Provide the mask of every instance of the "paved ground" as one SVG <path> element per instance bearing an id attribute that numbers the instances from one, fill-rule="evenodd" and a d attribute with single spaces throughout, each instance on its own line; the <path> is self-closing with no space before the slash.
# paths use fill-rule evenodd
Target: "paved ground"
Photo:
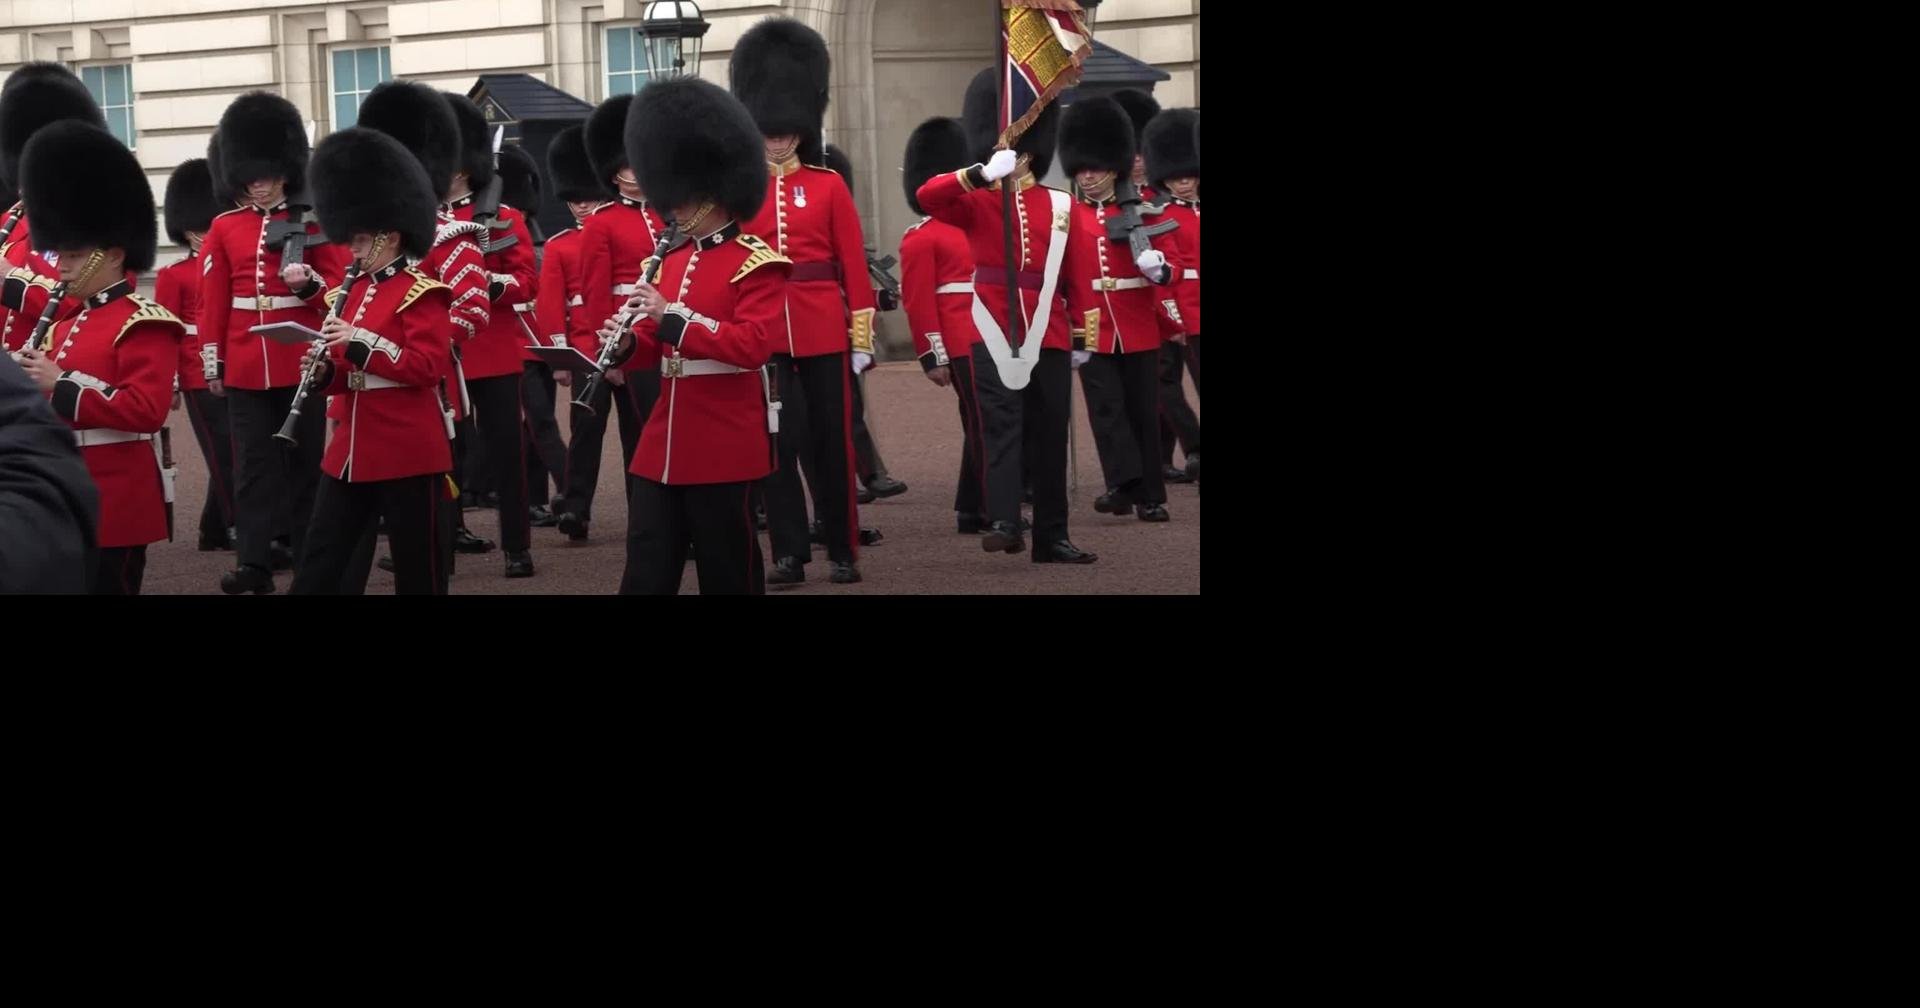
<path id="1" fill-rule="evenodd" d="M 916 362 L 900 362 L 876 366 L 867 379 L 870 415 L 882 455 L 892 475 L 910 485 L 907 493 L 862 507 L 861 521 L 884 532 L 884 542 L 861 550 L 861 585 L 828 585 L 824 552 L 817 552 L 804 585 L 770 587 L 772 593 L 893 594 L 1178 594 L 1199 592 L 1200 498 L 1194 485 L 1169 486 L 1171 523 L 1153 524 L 1095 513 L 1091 501 L 1104 491 L 1079 389 L 1074 392 L 1079 486 L 1072 496 L 1071 538 L 1079 547 L 1099 554 L 1099 563 L 1086 566 L 1034 565 L 1026 555 L 985 554 L 977 537 L 955 534 L 952 507 L 961 436 L 953 392 L 928 383 Z M 610 430 L 595 505 L 596 518 L 590 542 L 570 547 L 557 529 L 534 529 L 535 578 L 505 580 L 500 553 L 459 557 L 451 590 L 456 594 L 612 594 L 618 586 L 624 557 L 625 506 L 620 486 L 619 438 Z M 150 546 L 144 590 L 150 594 L 218 594 L 218 575 L 233 565 L 231 552 L 197 552 L 194 531 L 205 491 L 206 471 L 183 411 L 170 419 L 179 477 L 176 522 L 179 539 Z M 468 511 L 465 520 L 477 534 L 497 541 L 498 522 L 492 511 Z M 391 593 L 392 575 L 375 569 L 367 592 Z M 698 592 L 690 562 L 682 591 Z M 289 573 L 276 576 L 282 593 L 290 584 Z"/>

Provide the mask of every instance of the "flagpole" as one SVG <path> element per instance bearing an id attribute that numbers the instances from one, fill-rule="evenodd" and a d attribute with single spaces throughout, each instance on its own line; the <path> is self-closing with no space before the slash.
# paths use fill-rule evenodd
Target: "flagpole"
<path id="1" fill-rule="evenodd" d="M 1000 180 L 1003 196 L 1003 232 L 1005 244 L 1005 279 L 1008 302 L 1006 331 L 1010 336 L 1011 357 L 1018 359 L 1024 339 L 1021 308 L 1023 300 L 1018 283 L 1018 266 L 1014 234 L 1018 221 L 1016 207 L 1017 177 L 1011 174 Z M 994 0 L 999 59 L 1000 122 L 1009 126 L 1012 122 L 1010 71 L 1006 22 L 1003 0 Z"/>

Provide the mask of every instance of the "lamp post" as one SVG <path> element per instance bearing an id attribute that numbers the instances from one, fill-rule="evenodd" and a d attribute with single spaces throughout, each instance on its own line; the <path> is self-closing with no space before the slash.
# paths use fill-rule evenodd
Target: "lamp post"
<path id="1" fill-rule="evenodd" d="M 646 6 L 638 31 L 645 40 L 643 46 L 650 80 L 698 77 L 702 40 L 710 26 L 693 0 L 657 0 Z"/>

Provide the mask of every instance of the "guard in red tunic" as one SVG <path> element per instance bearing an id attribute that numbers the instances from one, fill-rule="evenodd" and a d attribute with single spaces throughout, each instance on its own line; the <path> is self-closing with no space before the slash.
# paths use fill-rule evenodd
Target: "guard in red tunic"
<path id="1" fill-rule="evenodd" d="M 630 467 L 632 490 L 622 594 L 676 594 L 691 545 L 702 594 L 764 594 L 764 567 L 752 516 L 751 489 L 773 466 L 771 410 L 762 369 L 782 329 L 788 261 L 764 241 L 742 230 L 739 222 L 758 211 L 767 192 L 761 139 L 744 107 L 717 86 L 694 78 L 652 83 L 633 100 L 625 133 L 630 160 L 642 189 L 670 213 L 687 238 L 667 251 L 652 282 L 640 281 L 625 305 L 640 321 L 624 333 L 608 322 L 600 337 L 653 346 L 663 386 Z"/>
<path id="2" fill-rule="evenodd" d="M 334 293 L 337 303 L 321 329 L 327 343 L 307 356 L 316 390 L 347 397 L 343 421 L 327 445 L 305 558 L 293 581 L 293 594 L 339 593 L 354 552 L 375 522 L 384 519 L 393 556 L 396 594 L 445 594 L 446 574 L 436 540 L 452 457 L 437 387 L 450 365 L 452 335 L 449 288 L 407 262 L 429 252 L 435 231 L 435 194 L 419 160 L 388 135 L 361 127 L 331 133 L 313 153 L 312 174 L 316 211 L 330 238 L 349 244 L 354 259 L 349 281 Z"/>
<path id="3" fill-rule="evenodd" d="M 958 119 L 937 116 L 920 124 L 908 139 L 904 157 L 903 177 L 908 204 L 923 217 L 907 230 L 900 243 L 902 297 L 916 353 L 929 381 L 955 391 L 963 433 L 963 449 L 954 506 L 959 534 L 980 534 L 988 522 L 981 488 L 985 478 L 981 446 L 979 405 L 975 395 L 970 349 L 979 340 L 972 316 L 975 265 L 967 235 L 958 228 L 925 215 L 915 195 L 927 179 L 958 170 L 968 163 L 966 134 Z"/>
<path id="4" fill-rule="evenodd" d="M 274 438 L 289 414 L 302 371 L 302 347 L 279 343 L 249 330 L 267 323 L 292 322 L 318 329 L 325 311 L 324 292 L 343 275 L 346 250 L 328 243 L 302 204 L 308 148 L 303 118 L 289 101 L 270 92 L 254 91 L 236 98 L 223 113 L 218 130 L 217 188 L 238 190 L 246 204 L 216 217 L 203 246 L 198 328 L 210 391 L 228 398 L 235 456 L 235 501 L 238 567 L 220 579 L 226 594 L 273 592 L 272 539 L 283 530 L 290 533 L 296 562 L 309 521 L 325 436 L 322 408 L 303 409 L 292 449 Z M 303 262 L 283 263 L 290 241 L 302 247 Z"/>
<path id="5" fill-rule="evenodd" d="M 76 119 L 105 129 L 104 117 L 83 84 L 63 64 L 38 62 L 26 64 L 11 72 L 0 90 L 0 188 L 12 188 L 17 194 L 0 208 L 0 338 L 8 351 L 19 350 L 43 313 L 47 298 L 58 282 L 57 252 L 33 241 L 31 224 L 18 179 L 24 147 L 38 129 L 53 122 Z"/>
<path id="6" fill-rule="evenodd" d="M 50 398 L 55 412 L 72 424 L 90 475 L 99 489 L 98 561 L 91 588 L 95 594 L 139 594 L 147 544 L 169 538 L 169 492 L 155 436 L 165 424 L 184 326 L 170 311 L 136 294 L 127 274 L 152 269 L 156 247 L 155 208 L 145 174 L 131 152 L 109 133 L 83 122 L 66 121 L 42 127 L 25 148 L 21 164 L 21 191 L 35 212 L 36 241 L 58 253 L 60 278 L 75 303 L 38 344 L 31 342 L 20 351 L 20 365 Z"/>
<path id="7" fill-rule="evenodd" d="M 1132 170 L 1135 154 L 1133 127 L 1124 110 L 1110 98 L 1082 98 L 1062 114 L 1059 154 L 1078 191 L 1063 272 L 1068 304 L 1084 331 L 1091 357 L 1082 357 L 1081 376 L 1092 431 L 1109 492 L 1094 503 L 1097 511 L 1123 515 L 1131 510 L 1144 522 L 1169 521 L 1159 456 L 1158 381 L 1164 298 L 1170 301 L 1181 264 L 1167 255 L 1175 240 L 1170 232 L 1150 237 L 1144 251 L 1134 252 L 1118 187 Z M 1157 209 L 1134 203 L 1143 228 L 1158 224 Z"/>
<path id="8" fill-rule="evenodd" d="M 494 474 L 499 496 L 498 512 L 506 578 L 531 577 L 535 571 L 530 551 L 531 533 L 525 481 L 525 447 L 522 440 L 522 364 L 528 339 L 517 317 L 518 306 L 535 301 L 535 261 L 532 237 L 521 210 L 503 204 L 488 206 L 486 197 L 495 172 L 489 131 L 483 113 L 464 95 L 442 93 L 459 122 L 463 157 L 447 205 L 455 220 L 481 223 L 489 229 L 483 244 L 489 276 L 492 308 L 488 328 L 463 348 L 461 360 L 478 437 L 484 441 L 487 464 Z"/>
<path id="9" fill-rule="evenodd" d="M 982 338 L 970 352 L 983 423 L 987 508 L 992 524 L 982 539 L 983 550 L 1015 554 L 1026 548 L 1019 524 L 1023 467 L 1032 471 L 1035 541 L 1032 561 L 1038 563 L 1093 563 L 1098 558 L 1069 542 L 1066 474 L 1071 350 L 1062 268 L 1071 217 L 1071 196 L 1036 181 L 1050 165 L 1057 132 L 1058 106 L 1051 103 L 1010 149 L 993 152 L 986 163 L 929 179 L 915 194 L 926 213 L 966 232 L 976 264 L 974 317 Z M 990 67 L 971 80 L 964 100 L 962 121 L 975 156 L 986 155 L 996 144 L 998 96 L 996 75 Z M 1002 184 L 1014 185 L 1017 302 L 1009 296 Z M 1029 344 L 1023 348 L 1009 346 L 1014 334 L 1002 332 L 1011 306 L 1017 303 Z"/>
<path id="10" fill-rule="evenodd" d="M 200 551 L 230 550 L 234 523 L 232 493 L 233 465 L 231 433 L 226 400 L 208 391 L 197 328 L 202 245 L 213 218 L 225 208 L 216 195 L 206 160 L 198 158 L 182 162 L 169 178 L 165 192 L 163 217 L 166 231 L 173 244 L 188 246 L 189 255 L 155 272 L 154 299 L 183 322 L 187 338 L 182 341 L 176 381 L 175 409 L 184 409 L 208 470 L 206 499 L 200 514 L 198 544 Z"/>
<path id="11" fill-rule="evenodd" d="M 1167 198 L 1163 217 L 1180 222 L 1175 234 L 1178 255 L 1183 265 L 1181 282 L 1174 288 L 1176 320 L 1185 334 L 1184 363 L 1191 371 L 1197 395 L 1201 387 L 1200 360 L 1201 335 L 1200 272 L 1200 165 L 1197 138 L 1198 111 L 1191 109 L 1173 109 L 1159 115 L 1146 128 L 1143 139 L 1147 175 L 1155 189 Z M 1163 405 L 1186 447 L 1185 476 L 1198 480 L 1200 471 L 1200 425 L 1187 408 L 1179 382 L 1179 369 L 1162 366 L 1161 393 Z M 1166 445 L 1166 459 L 1171 462 L 1171 444 Z M 1183 420 L 1191 420 L 1190 429 L 1183 429 Z"/>
<path id="12" fill-rule="evenodd" d="M 796 454 L 805 454 L 821 484 L 818 501 L 833 583 L 857 583 L 858 513 L 851 432 L 852 375 L 872 365 L 872 321 L 876 304 L 868 274 L 857 208 L 843 181 L 832 170 L 804 165 L 798 151 L 801 139 L 820 135 L 827 103 L 830 65 L 826 44 L 818 33 L 790 17 L 773 17 L 759 22 L 742 35 L 732 51 L 729 68 L 731 90 L 748 109 L 763 136 L 770 175 L 765 203 L 743 228 L 792 261 L 784 322 L 773 348 L 781 402 L 800 402 L 807 419 L 800 430 L 780 439 L 780 466 L 765 488 L 769 528 L 775 559 L 772 583 L 799 583 L 810 555 L 806 499 Z"/>
<path id="13" fill-rule="evenodd" d="M 445 199 L 462 162 L 462 136 L 452 108 L 436 89 L 421 83 L 396 81 L 378 84 L 361 103 L 356 125 L 388 134 L 419 160 L 438 199 Z M 449 319 L 453 326 L 455 353 L 488 330 L 491 316 L 489 290 L 491 281 L 480 244 L 488 234 L 483 224 L 455 220 L 450 212 L 440 211 L 432 247 L 416 267 L 449 288 Z M 454 567 L 454 550 L 464 541 L 468 552 L 487 552 L 494 544 L 465 531 L 458 501 L 450 492 L 442 506 L 442 525 L 435 534 L 442 550 L 441 565 L 450 574 Z M 463 387 L 458 368 L 450 367 L 439 387 L 449 433 L 464 416 Z M 343 580 L 343 590 L 353 591 L 367 582 L 373 551 L 373 538 L 370 534 L 356 551 Z M 346 396 L 334 396 L 328 412 L 336 423 L 344 419 Z M 381 558 L 381 569 L 394 570 L 391 556 Z M 470 435 L 473 426 L 463 425 Z"/>
<path id="14" fill-rule="evenodd" d="M 601 352 L 598 328 L 614 316 L 632 292 L 642 266 L 667 226 L 655 208 L 651 208 L 629 164 L 624 137 L 632 95 L 617 95 L 606 100 L 588 116 L 580 143 L 593 180 L 611 199 L 584 217 L 578 242 L 582 304 L 572 316 L 570 331 L 577 349 L 591 359 Z M 650 364 L 657 363 L 656 347 L 641 345 L 632 371 L 608 373 L 588 410 L 573 410 L 573 439 L 569 450 L 567 489 L 563 504 L 556 507 L 556 525 L 574 543 L 588 538 L 592 504 L 598 484 L 604 434 L 611 413 L 619 415 L 622 469 L 630 463 L 662 383 Z M 585 193 L 584 179 L 574 179 L 574 187 Z"/>
<path id="15" fill-rule="evenodd" d="M 537 357 L 530 348 L 548 344 L 540 332 L 537 311 L 540 287 L 537 267 L 534 297 L 511 306 L 522 337 L 522 431 L 525 483 L 532 527 L 550 527 L 556 522 L 548 506 L 553 492 L 565 489 L 566 444 L 557 424 L 556 405 L 558 382 L 549 365 Z M 545 243 L 537 212 L 542 202 L 542 180 L 539 167 L 521 147 L 507 144 L 502 148 L 496 173 L 503 181 L 501 202 L 521 212 L 534 241 Z"/>
<path id="16" fill-rule="evenodd" d="M 576 330 L 599 322 L 585 319 L 581 254 L 583 222 L 608 202 L 613 193 L 598 179 L 587 157 L 580 125 L 563 128 L 549 144 L 547 152 L 548 175 L 557 197 L 566 203 L 576 225 L 551 237 L 544 247 L 534 323 L 545 344 L 559 347 L 576 346 Z M 573 442 L 568 445 L 549 524 L 557 525 L 559 516 L 569 500 L 573 469 L 572 446 L 581 442 L 583 427 L 593 422 L 604 433 L 605 418 L 576 411 L 571 412 Z M 553 373 L 555 384 L 570 391 L 574 372 L 563 370 Z M 600 438 L 592 437 L 593 478 L 597 480 Z M 640 421 L 636 415 L 629 421 L 636 446 Z M 631 402 L 624 397 L 619 398 L 631 416 Z"/>

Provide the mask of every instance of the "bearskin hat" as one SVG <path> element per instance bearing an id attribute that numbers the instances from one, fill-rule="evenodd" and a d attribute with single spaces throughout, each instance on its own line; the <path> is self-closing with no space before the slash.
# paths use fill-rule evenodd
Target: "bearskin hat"
<path id="1" fill-rule="evenodd" d="M 484 115 L 475 103 L 463 95 L 441 92 L 442 96 L 457 122 L 460 140 L 458 170 L 468 174 L 470 187 L 477 192 L 489 186 L 494 176 L 491 139 L 493 131 L 489 128 Z"/>
<path id="2" fill-rule="evenodd" d="M 187 231 L 204 233 L 209 231 L 213 217 L 232 207 L 216 196 L 208 163 L 205 159 L 195 158 L 182 162 L 169 177 L 165 190 L 163 215 L 166 233 L 174 244 L 187 245 Z"/>
<path id="3" fill-rule="evenodd" d="M 763 136 L 797 135 L 804 142 L 821 131 L 829 99 L 830 58 L 825 40 L 815 30 L 790 17 L 773 16 L 759 22 L 743 33 L 733 48 L 728 68 L 731 91 L 740 100 Z"/>
<path id="4" fill-rule="evenodd" d="M 1149 180 L 1156 187 L 1164 188 L 1164 181 L 1169 178 L 1200 175 L 1200 163 L 1198 145 L 1199 112 L 1193 109 L 1173 109 L 1161 113 L 1149 125 L 1142 142 Z"/>
<path id="5" fill-rule="evenodd" d="M 998 78 L 994 68 L 989 67 L 980 71 L 969 84 L 964 98 L 962 121 L 967 133 L 972 161 L 983 162 L 988 159 L 998 141 Z M 1030 155 L 1032 171 L 1036 178 L 1045 176 L 1053 160 L 1059 116 L 1059 103 L 1049 103 L 1037 119 L 1020 137 L 1014 148 L 1017 153 Z"/>
<path id="6" fill-rule="evenodd" d="M 421 160 L 437 200 L 444 198 L 450 188 L 453 175 L 463 167 L 463 136 L 451 102 L 442 98 L 442 93 L 425 84 L 405 81 L 388 81 L 378 85 L 362 100 L 355 125 L 386 133 Z"/>
<path id="7" fill-rule="evenodd" d="M 917 213 L 926 213 L 917 202 L 917 192 L 930 178 L 958 170 L 970 164 L 967 135 L 959 120 L 949 117 L 933 117 L 924 121 L 916 127 L 908 139 L 903 158 L 903 181 L 908 204 Z"/>
<path id="8" fill-rule="evenodd" d="M 96 125 L 76 119 L 48 124 L 35 132 L 21 156 L 19 185 L 30 211 L 35 246 L 56 250 L 93 247 L 125 249 L 125 270 L 144 271 L 153 267 L 157 242 L 156 218 L 151 189 L 136 157 L 120 140 Z"/>
<path id="9" fill-rule="evenodd" d="M 559 131 L 550 142 L 546 154 L 548 175 L 555 194 L 563 202 L 603 201 L 614 195 L 608 188 L 608 182 L 597 175 L 588 157 L 581 125 L 570 125 Z"/>
<path id="10" fill-rule="evenodd" d="M 311 166 L 315 211 L 329 241 L 347 243 L 355 232 L 399 231 L 404 252 L 417 257 L 425 256 L 432 247 L 437 225 L 438 194 L 434 194 L 421 161 L 391 136 L 377 130 L 355 127 L 330 133 L 315 150 Z"/>
<path id="11" fill-rule="evenodd" d="M 1118 102 L 1106 97 L 1086 97 L 1077 101 L 1062 114 L 1059 131 L 1059 155 L 1064 171 L 1070 175 L 1089 169 L 1110 170 L 1125 178 L 1132 170 L 1135 148 L 1133 128 L 1127 113 Z"/>
<path id="12" fill-rule="evenodd" d="M 630 164 L 626 139 L 633 95 L 625 94 L 611 97 L 605 100 L 590 113 L 585 123 L 583 136 L 589 161 L 601 186 L 613 194 L 618 192 L 613 177 Z"/>
<path id="13" fill-rule="evenodd" d="M 79 120 L 101 128 L 105 127 L 105 117 L 85 87 L 71 70 L 58 63 L 35 62 L 23 65 L 9 75 L 0 91 L 0 184 L 20 192 L 20 161 L 27 143 L 36 131 L 47 124 L 63 120 Z"/>
<path id="14" fill-rule="evenodd" d="M 627 156 L 649 201 L 666 212 L 705 199 L 713 199 L 741 222 L 754 216 L 764 202 L 768 187 L 763 138 L 744 106 L 726 91 L 696 77 L 649 84 L 631 102 L 625 132 Z"/>

